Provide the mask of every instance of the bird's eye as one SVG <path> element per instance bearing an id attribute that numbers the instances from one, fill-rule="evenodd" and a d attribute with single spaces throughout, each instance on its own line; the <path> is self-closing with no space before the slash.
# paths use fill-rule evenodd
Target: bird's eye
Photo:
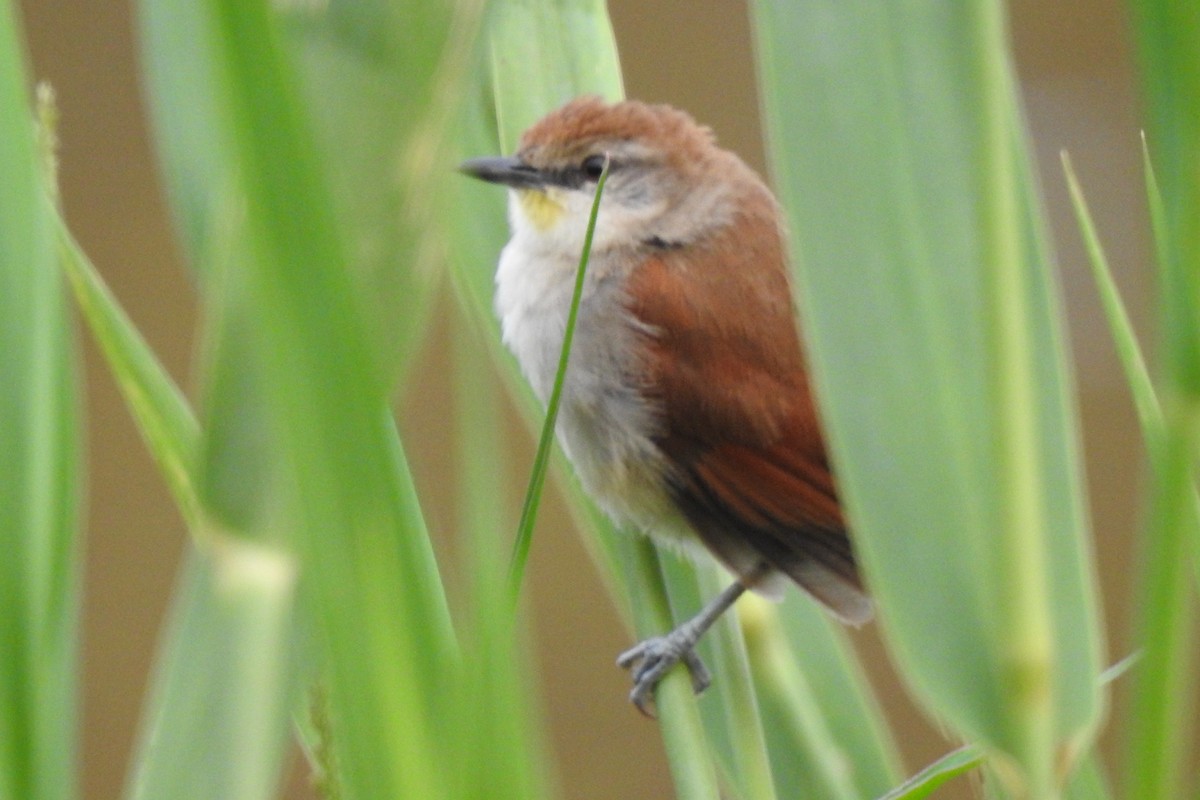
<path id="1" fill-rule="evenodd" d="M 598 180 L 603 172 L 606 160 L 606 156 L 602 154 L 591 155 L 584 159 L 581 165 L 582 172 L 590 180 Z"/>

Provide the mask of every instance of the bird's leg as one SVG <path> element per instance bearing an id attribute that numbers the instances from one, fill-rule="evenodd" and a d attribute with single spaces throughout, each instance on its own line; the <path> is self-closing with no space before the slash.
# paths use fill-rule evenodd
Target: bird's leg
<path id="1" fill-rule="evenodd" d="M 677 663 L 682 661 L 690 673 L 694 692 L 700 694 L 711 682 L 710 674 L 694 650 L 695 645 L 701 637 L 724 612 L 730 608 L 746 589 L 769 571 L 764 565 L 726 588 L 695 615 L 665 635 L 645 640 L 618 656 L 617 665 L 625 669 L 632 669 L 633 687 L 629 699 L 644 715 L 653 716 L 647 706 L 659 681 Z"/>

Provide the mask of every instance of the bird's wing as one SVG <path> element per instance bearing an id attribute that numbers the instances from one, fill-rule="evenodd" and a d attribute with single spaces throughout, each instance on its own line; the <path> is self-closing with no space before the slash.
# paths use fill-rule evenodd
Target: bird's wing
<path id="1" fill-rule="evenodd" d="M 707 546 L 719 558 L 743 575 L 753 562 L 764 562 L 791 577 L 841 618 L 858 624 L 871 616 L 871 605 L 862 589 L 829 465 L 816 411 L 808 387 L 779 240 L 771 215 L 744 218 L 758 229 L 741 250 L 719 237 L 688 248 L 661 249 L 637 269 L 630 282 L 631 311 L 647 328 L 646 386 L 665 416 L 658 444 L 671 464 L 669 479 L 676 503 Z"/>

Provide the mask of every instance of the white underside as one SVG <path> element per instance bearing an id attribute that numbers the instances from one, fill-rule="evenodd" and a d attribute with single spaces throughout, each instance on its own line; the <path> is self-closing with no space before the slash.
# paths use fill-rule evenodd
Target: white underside
<path id="1" fill-rule="evenodd" d="M 633 383 L 640 370 L 635 355 L 638 338 L 650 333 L 627 309 L 625 286 L 632 265 L 621 249 L 613 244 L 619 237 L 602 213 L 591 256 L 557 423 L 557 437 L 586 491 L 618 525 L 632 527 L 681 552 L 707 562 L 711 556 L 669 498 L 665 483 L 665 461 L 652 438 L 661 417 Z M 513 236 L 502 252 L 496 274 L 495 307 L 501 322 L 503 341 L 515 357 L 538 398 L 546 404 L 553 387 L 585 230 L 577 221 L 587 215 L 580 209 L 568 209 L 560 223 L 547 229 L 527 220 L 515 195 L 509 205 Z M 759 557 L 748 549 L 745 554 L 732 554 L 732 569 L 739 574 L 749 573 L 758 565 Z M 787 580 L 774 575 L 751 589 L 777 600 Z"/>
<path id="2" fill-rule="evenodd" d="M 693 544 L 695 537 L 669 500 L 663 482 L 663 459 L 651 438 L 658 421 L 656 412 L 631 382 L 640 370 L 634 354 L 637 338 L 645 333 L 641 325 L 626 309 L 624 288 L 630 267 L 617 248 L 609 247 L 600 229 L 589 265 L 557 426 L 558 439 L 587 492 L 616 523 L 631 526 L 677 545 Z M 539 399 L 545 404 L 553 387 L 583 240 L 583 231 L 570 224 L 570 215 L 551 230 L 539 229 L 527 221 L 514 201 L 511 216 L 514 235 L 501 254 L 496 276 L 495 306 L 500 319 L 503 338 Z"/>

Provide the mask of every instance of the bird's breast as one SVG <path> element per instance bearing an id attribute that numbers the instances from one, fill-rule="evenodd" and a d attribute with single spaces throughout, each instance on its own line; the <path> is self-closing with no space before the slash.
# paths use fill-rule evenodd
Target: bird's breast
<path id="1" fill-rule="evenodd" d="M 615 521 L 662 533 L 685 529 L 666 491 L 665 459 L 653 439 L 661 429 L 663 416 L 646 381 L 641 353 L 653 331 L 642 325 L 630 311 L 625 292 L 630 269 L 612 252 L 593 255 L 579 311 L 557 424 L 557 434 L 585 489 Z M 577 257 L 549 252 L 518 233 L 503 250 L 496 276 L 496 309 L 501 321 L 503 339 L 539 399 L 546 404 L 553 388 L 574 285 Z"/>

